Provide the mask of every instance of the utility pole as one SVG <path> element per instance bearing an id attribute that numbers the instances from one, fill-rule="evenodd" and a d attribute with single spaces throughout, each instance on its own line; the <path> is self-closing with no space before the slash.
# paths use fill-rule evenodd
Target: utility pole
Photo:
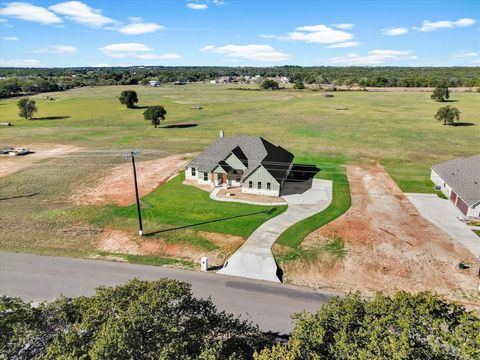
<path id="1" fill-rule="evenodd" d="M 134 183 L 136 199 L 138 217 L 139 227 L 139 236 L 143 236 L 143 228 L 142 223 L 141 212 L 139 196 L 138 189 L 136 172 L 135 163 L 135 156 L 139 154 L 139 149 L 133 150 L 128 153 L 123 155 L 124 160 L 130 160 L 131 158 L 133 170 Z"/>

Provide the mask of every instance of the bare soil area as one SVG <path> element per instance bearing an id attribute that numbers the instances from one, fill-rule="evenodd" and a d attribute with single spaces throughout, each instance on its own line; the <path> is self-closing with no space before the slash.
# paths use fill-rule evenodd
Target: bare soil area
<path id="1" fill-rule="evenodd" d="M 115 253 L 119 253 L 139 255 L 154 255 L 189 260 L 198 263 L 202 256 L 208 256 L 210 266 L 217 266 L 222 265 L 225 261 L 245 240 L 244 237 L 206 232 L 199 232 L 198 234 L 218 246 L 218 250 L 208 251 L 185 242 L 169 242 L 162 238 L 137 237 L 134 233 L 116 229 L 106 228 L 95 243 L 95 247 L 99 250 Z M 179 234 L 180 238 L 183 235 Z"/>
<path id="2" fill-rule="evenodd" d="M 301 245 L 307 248 L 319 244 L 327 238 L 338 236 L 344 240 L 347 254 L 343 260 L 327 266 L 321 262 L 290 262 L 284 266 L 285 280 L 290 282 L 303 285 L 333 288 L 342 291 L 358 290 L 365 294 L 371 294 L 378 290 L 390 293 L 396 289 L 414 292 L 429 290 L 475 306 L 480 306 L 480 297 L 476 291 L 479 281 L 475 274 L 476 268 L 461 271 L 456 267 L 460 261 L 476 262 L 471 254 L 426 220 L 419 214 L 390 176 L 379 166 L 366 166 L 350 165 L 346 169 L 351 189 L 352 205 L 346 213 L 334 221 L 309 235 Z M 463 296 L 458 293 L 469 294 L 474 296 Z"/>
<path id="3" fill-rule="evenodd" d="M 109 170 L 108 175 L 99 180 L 94 187 L 79 189 L 71 198 L 77 205 L 98 205 L 110 203 L 114 203 L 122 206 L 126 206 L 135 202 L 135 196 L 132 185 L 133 183 L 132 166 L 130 163 L 126 163 Z M 144 196 L 152 191 L 182 170 L 189 161 L 184 154 L 178 154 L 158 159 L 140 162 L 136 163 L 137 178 L 140 196 Z"/>
<path id="4" fill-rule="evenodd" d="M 51 144 L 27 144 L 25 145 L 15 145 L 16 147 L 20 147 L 30 149 L 32 153 L 25 155 L 16 156 L 0 155 L 0 177 L 4 177 L 29 167 L 43 160 L 62 156 L 79 150 L 79 148 L 71 145 Z"/>

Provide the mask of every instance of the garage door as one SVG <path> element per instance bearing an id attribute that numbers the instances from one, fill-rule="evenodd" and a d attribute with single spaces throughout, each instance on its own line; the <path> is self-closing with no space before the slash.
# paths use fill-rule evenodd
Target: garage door
<path id="1" fill-rule="evenodd" d="M 454 203 L 456 203 L 457 195 L 452 189 L 450 196 L 450 200 Z"/>
<path id="2" fill-rule="evenodd" d="M 468 211 L 468 205 L 459 197 L 458 196 L 457 205 L 457 206 L 464 215 L 467 215 Z"/>

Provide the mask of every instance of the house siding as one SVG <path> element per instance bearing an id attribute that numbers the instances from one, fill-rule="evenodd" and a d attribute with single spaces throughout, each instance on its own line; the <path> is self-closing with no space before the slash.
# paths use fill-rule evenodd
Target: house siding
<path id="1" fill-rule="evenodd" d="M 231 153 L 225 160 L 226 163 L 234 169 L 238 170 L 242 170 L 245 171 L 246 169 L 245 165 L 239 160 L 235 154 Z"/>
<path id="2" fill-rule="evenodd" d="M 242 181 L 242 192 L 247 193 L 263 195 L 279 196 L 280 190 L 280 185 L 276 179 L 261 165 L 247 177 Z M 248 185 L 251 180 L 253 183 L 253 187 L 251 190 Z M 258 182 L 262 183 L 261 189 L 258 189 Z M 270 190 L 267 190 L 267 183 L 271 184 Z"/>

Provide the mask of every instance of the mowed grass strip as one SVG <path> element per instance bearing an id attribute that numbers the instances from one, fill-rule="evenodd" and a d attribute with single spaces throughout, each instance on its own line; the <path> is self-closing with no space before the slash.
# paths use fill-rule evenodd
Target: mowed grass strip
<path id="1" fill-rule="evenodd" d="M 319 178 L 333 181 L 333 196 L 331 204 L 325 210 L 299 222 L 292 226 L 282 233 L 275 243 L 286 246 L 296 249 L 307 235 L 324 225 L 332 221 L 347 211 L 350 206 L 351 201 L 348 180 L 345 171 L 344 163 L 341 160 L 327 159 L 315 162 L 320 166 L 321 170 L 318 175 Z"/>
<path id="2" fill-rule="evenodd" d="M 209 193 L 192 186 L 182 184 L 185 175 L 181 174 L 177 176 L 148 195 L 142 198 L 142 210 L 144 221 L 148 222 L 149 226 L 144 228 L 145 234 L 168 236 L 178 230 L 189 229 L 201 231 L 213 232 L 247 237 L 262 223 L 286 210 L 286 206 L 277 206 L 273 207 L 253 205 L 238 203 L 218 202 L 210 199 Z M 100 208 L 90 208 L 96 215 L 92 214 L 94 223 L 102 227 L 110 225 L 114 222 L 123 227 L 132 228 L 137 227 L 137 211 L 135 205 L 125 207 L 111 205 Z M 203 239 L 197 238 L 193 244 L 211 250 L 207 243 L 199 243 Z"/>

